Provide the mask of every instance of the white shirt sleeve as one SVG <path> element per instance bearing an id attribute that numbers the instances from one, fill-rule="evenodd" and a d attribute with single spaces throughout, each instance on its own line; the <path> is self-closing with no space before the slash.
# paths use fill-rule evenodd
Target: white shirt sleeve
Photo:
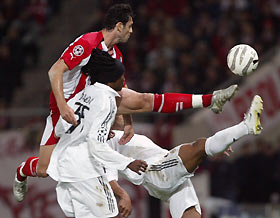
<path id="1" fill-rule="evenodd" d="M 106 168 L 106 175 L 109 182 L 114 180 L 117 181 L 118 181 L 118 170 L 110 168 Z"/>
<path id="2" fill-rule="evenodd" d="M 107 142 L 108 135 L 115 118 L 117 108 L 114 98 L 108 98 L 108 96 L 99 96 L 102 100 L 95 109 L 98 110 L 98 115 L 94 119 L 93 123 L 91 127 L 88 139 L 88 144 L 90 153 L 95 159 L 103 164 L 106 168 L 110 168 L 120 170 L 124 170 L 130 163 L 135 160 L 132 158 L 126 157 L 122 155 L 116 151 L 111 148 Z"/>

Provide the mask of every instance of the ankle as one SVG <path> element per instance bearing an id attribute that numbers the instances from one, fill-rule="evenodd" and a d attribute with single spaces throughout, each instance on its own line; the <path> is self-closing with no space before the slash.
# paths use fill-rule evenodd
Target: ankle
<path id="1" fill-rule="evenodd" d="M 17 169 L 17 173 L 16 177 L 19 182 L 22 182 L 26 180 L 27 176 L 26 176 L 22 173 L 22 169 L 23 165 L 19 166 Z"/>

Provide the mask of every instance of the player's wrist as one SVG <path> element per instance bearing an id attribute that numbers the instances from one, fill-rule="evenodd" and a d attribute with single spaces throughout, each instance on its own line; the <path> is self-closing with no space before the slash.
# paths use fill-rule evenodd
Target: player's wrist
<path id="1" fill-rule="evenodd" d="M 119 193 L 119 198 L 124 199 L 125 200 L 130 199 L 128 193 L 123 189 L 121 189 Z"/>
<path id="2" fill-rule="evenodd" d="M 61 111 L 65 109 L 67 106 L 68 108 L 68 106 L 65 100 L 63 101 L 61 101 L 57 102 L 58 109 Z"/>

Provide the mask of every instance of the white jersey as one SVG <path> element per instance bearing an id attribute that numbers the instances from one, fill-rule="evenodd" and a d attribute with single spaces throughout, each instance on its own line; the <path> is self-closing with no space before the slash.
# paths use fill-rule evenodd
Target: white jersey
<path id="1" fill-rule="evenodd" d="M 150 195 L 168 202 L 170 207 L 170 212 L 173 218 L 181 218 L 186 209 L 194 206 L 198 213 L 201 214 L 201 211 L 198 199 L 196 195 L 195 190 L 190 179 L 193 175 L 193 173 L 188 173 L 181 159 L 178 154 L 181 146 L 176 147 L 170 151 L 161 148 L 145 136 L 136 134 L 133 137 L 126 145 L 119 145 L 118 141 L 122 135 L 122 131 L 115 131 L 115 137 L 108 142 L 111 147 L 126 156 L 144 160 L 148 163 L 148 168 L 145 173 L 139 175 L 128 169 L 119 172 L 127 179 L 131 182 L 137 185 L 143 185 Z M 115 170 L 109 170 L 107 174 L 108 180 L 117 180 L 118 174 Z"/>
<path id="2" fill-rule="evenodd" d="M 112 149 L 117 151 L 121 154 L 127 157 L 132 157 L 130 158 L 144 160 L 148 163 L 147 164 L 149 165 L 153 163 L 161 157 L 165 156 L 168 152 L 169 151 L 158 146 L 151 140 L 145 136 L 136 134 L 133 137 L 126 145 L 121 145 L 118 143 L 123 133 L 124 132 L 120 131 L 114 130 L 115 134 L 115 137 L 114 137 L 108 141 L 108 143 L 111 147 Z M 124 172 L 131 182 L 135 184 L 135 185 L 139 185 L 143 183 L 144 179 L 144 174 L 140 175 L 139 175 L 128 169 Z M 108 172 L 107 176 L 110 182 L 112 180 L 117 180 L 118 176 L 118 173 L 113 169 L 109 169 Z"/>
<path id="3" fill-rule="evenodd" d="M 170 197 L 177 187 L 184 183 L 186 179 L 192 177 L 194 173 L 188 173 L 181 159 L 178 154 L 180 146 L 176 147 L 170 151 L 161 148 L 145 136 L 136 134 L 133 137 L 126 145 L 119 145 L 118 141 L 123 133 L 120 131 L 115 131 L 115 137 L 108 142 L 111 147 L 122 155 L 136 159 L 141 159 L 147 162 L 148 166 L 146 172 L 139 175 L 129 169 L 126 169 L 122 171 L 119 171 L 122 175 L 135 185 L 142 185 L 148 190 L 149 194 L 162 200 L 166 200 Z M 107 175 L 109 181 L 113 180 L 117 180 L 117 172 L 113 169 L 109 169 Z"/>
<path id="4" fill-rule="evenodd" d="M 47 172 L 54 180 L 62 182 L 72 182 L 83 181 L 88 179 L 97 177 L 105 173 L 105 166 L 114 169 L 123 170 L 135 159 L 126 157 L 111 149 L 111 147 L 107 144 L 107 140 L 110 129 L 114 121 L 117 110 L 116 101 L 116 97 L 119 97 L 119 94 L 108 86 L 100 83 L 95 83 L 95 84 L 87 87 L 67 103 L 75 112 L 78 125 L 74 126 L 66 122 L 60 117 L 55 129 L 56 135 L 60 137 L 59 143 L 58 143 L 53 151 L 47 171 Z"/>

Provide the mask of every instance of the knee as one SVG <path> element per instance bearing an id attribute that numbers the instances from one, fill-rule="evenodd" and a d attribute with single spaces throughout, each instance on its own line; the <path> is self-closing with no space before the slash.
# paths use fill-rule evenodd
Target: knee
<path id="1" fill-rule="evenodd" d="M 206 138 L 200 138 L 198 139 L 191 144 L 192 150 L 193 153 L 197 154 L 201 154 L 201 155 L 205 153 L 205 146 Z"/>
<path id="2" fill-rule="evenodd" d="M 202 148 L 204 147 L 206 140 L 206 138 L 200 138 L 198 139 L 194 142 L 191 144 L 194 146 Z"/>
<path id="3" fill-rule="evenodd" d="M 37 170 L 36 170 L 38 178 L 39 177 L 44 178 L 48 177 L 48 175 L 46 171 L 48 170 L 45 168 L 41 168 L 43 167 L 38 166 Z"/>
<path id="4" fill-rule="evenodd" d="M 138 97 L 139 105 L 141 105 L 141 110 L 142 108 L 143 112 L 151 112 L 153 108 L 153 98 L 154 98 L 153 94 L 147 93 L 139 93 L 139 99 Z"/>

